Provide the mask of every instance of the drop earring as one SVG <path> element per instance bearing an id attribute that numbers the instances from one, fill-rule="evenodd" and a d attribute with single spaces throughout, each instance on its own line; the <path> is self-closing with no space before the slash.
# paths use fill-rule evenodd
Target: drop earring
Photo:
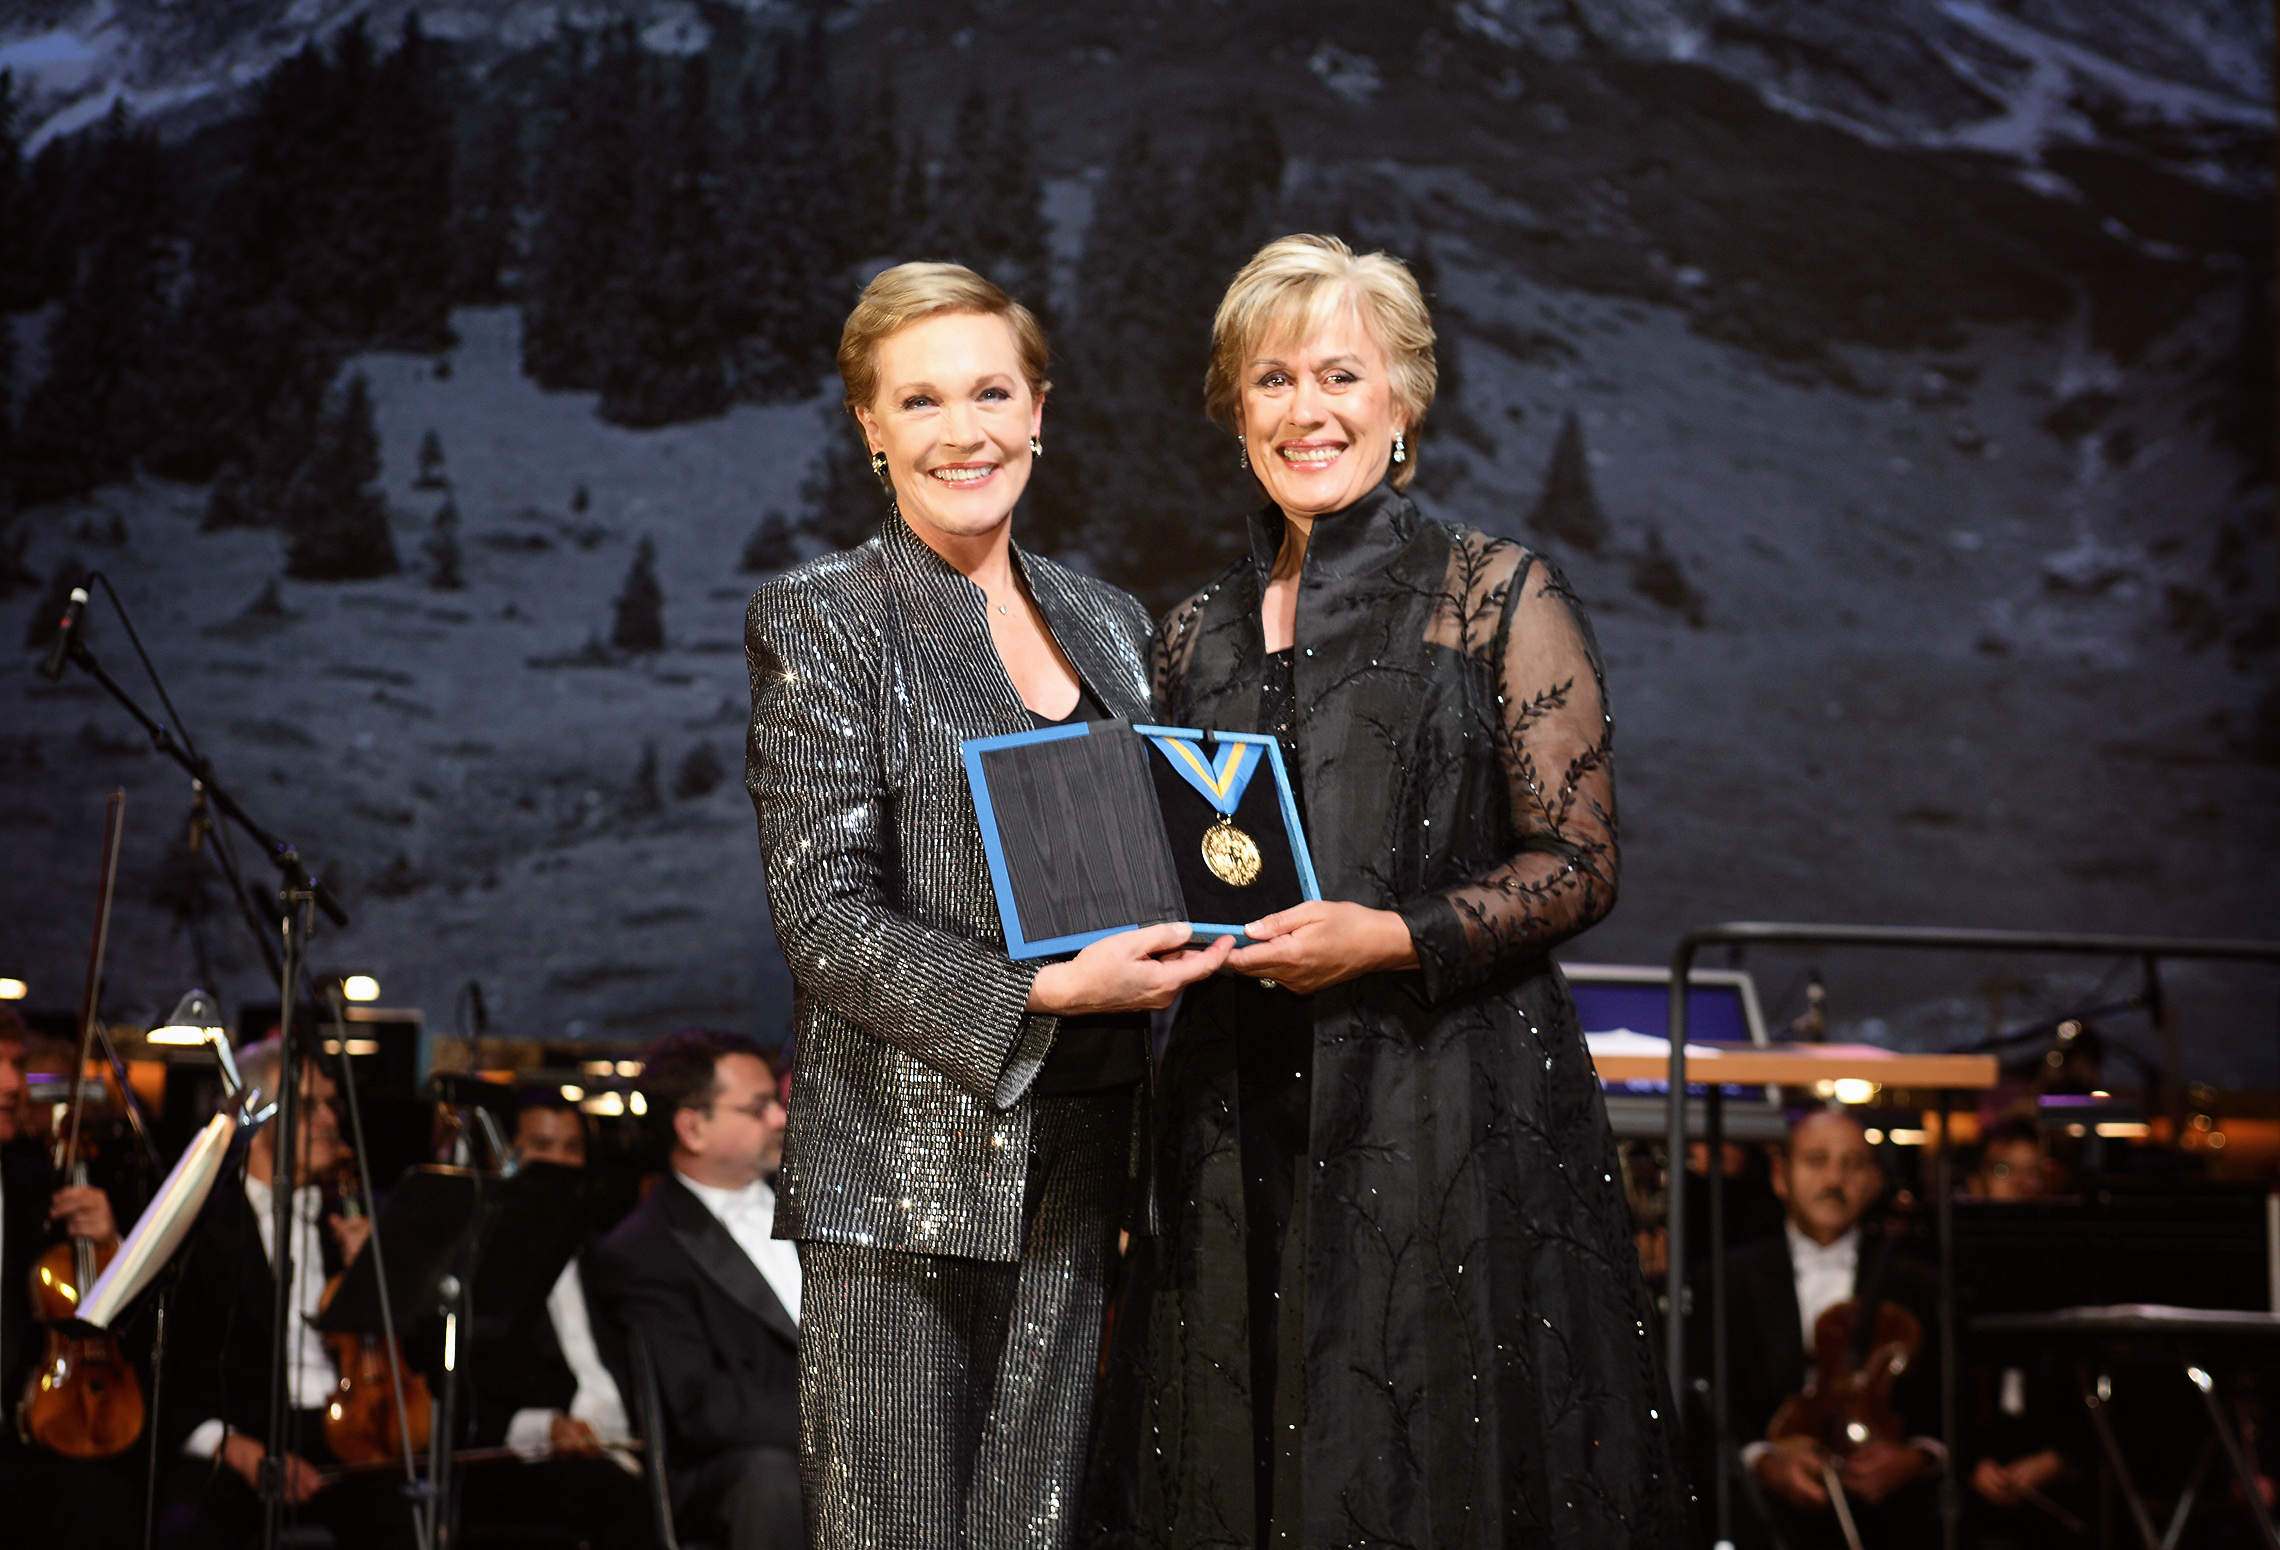
<path id="1" fill-rule="evenodd" d="M 1397 430 L 1393 440 L 1391 460 L 1396 465 L 1405 463 L 1407 459 L 1405 437 L 1403 431 Z"/>
<path id="2" fill-rule="evenodd" d="M 884 489 L 891 489 L 891 482 L 888 472 L 888 461 L 884 451 L 873 451 L 870 461 L 870 468 Z"/>
<path id="3" fill-rule="evenodd" d="M 1238 463 L 1239 469 L 1248 470 L 1250 466 L 1248 455 L 1247 440 L 1239 434 L 1238 439 Z"/>
<path id="4" fill-rule="evenodd" d="M 1033 435 L 1029 439 L 1029 449 L 1033 459 L 1041 459 L 1045 454 L 1039 436 Z"/>

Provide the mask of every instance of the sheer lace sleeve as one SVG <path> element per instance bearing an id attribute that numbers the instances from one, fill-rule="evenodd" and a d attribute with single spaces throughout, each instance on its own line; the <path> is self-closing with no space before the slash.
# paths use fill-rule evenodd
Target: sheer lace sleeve
<path id="1" fill-rule="evenodd" d="M 1614 902 L 1619 866 L 1612 768 L 1612 733 L 1595 644 L 1572 591 L 1551 564 L 1515 545 L 1461 533 L 1452 556 L 1448 591 L 1432 628 L 1435 643 L 1457 648 L 1491 670 L 1494 700 L 1480 709 L 1495 742 L 1508 796 L 1514 848 L 1508 859 L 1468 881 L 1413 901 L 1401 909 L 1416 942 L 1428 996 L 1435 1001 L 1466 991 L 1513 963 L 1536 957 L 1602 919 Z"/>
<path id="2" fill-rule="evenodd" d="M 1153 709 L 1156 716 L 1178 718 L 1179 705 L 1198 637 L 1203 606 L 1210 593 L 1210 588 L 1193 595 L 1175 607 L 1158 623 L 1151 648 L 1150 675 Z"/>

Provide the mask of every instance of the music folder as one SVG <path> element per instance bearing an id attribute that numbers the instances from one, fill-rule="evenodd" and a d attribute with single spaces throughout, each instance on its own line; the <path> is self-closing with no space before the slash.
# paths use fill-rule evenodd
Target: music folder
<path id="1" fill-rule="evenodd" d="M 1100 938 L 1145 925 L 1185 919 L 1199 944 L 1227 935 L 1246 942 L 1243 924 L 1321 895 L 1279 745 L 1270 735 L 1166 727 L 1111 720 L 1069 723 L 964 742 L 964 759 L 1010 957 L 1021 960 L 1071 955 Z"/>

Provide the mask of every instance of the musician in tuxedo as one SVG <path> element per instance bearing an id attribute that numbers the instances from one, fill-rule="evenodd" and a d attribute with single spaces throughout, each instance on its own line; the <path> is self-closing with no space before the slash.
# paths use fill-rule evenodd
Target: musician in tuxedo
<path id="1" fill-rule="evenodd" d="M 92 1186 L 58 1189 L 49 1155 L 27 1134 L 26 1027 L 11 1009 L 0 1007 L 0 1386 L 0 1404 L 11 1413 L 45 1347 L 30 1289 L 33 1264 L 52 1241 L 51 1227 L 94 1240 L 100 1248 L 116 1248 L 119 1236 L 112 1206 L 102 1190 Z M 140 1533 L 134 1507 L 135 1485 L 120 1461 L 80 1461 L 57 1456 L 20 1440 L 13 1425 L 0 1421 L 0 1539 L 20 1531 L 28 1544 L 126 1545 Z"/>
<path id="2" fill-rule="evenodd" d="M 400 1473 L 356 1474 L 327 1483 L 320 1471 L 337 1462 L 324 1440 L 322 1415 L 339 1379 L 330 1353 L 311 1324 L 327 1275 L 352 1263 L 370 1236 L 368 1219 L 324 1216 L 318 1180 L 343 1158 L 333 1082 L 311 1061 L 299 1070 L 298 1169 L 279 1169 L 273 1118 L 258 1129 L 245 1150 L 242 1174 L 223 1172 L 191 1232 L 168 1317 L 164 1365 L 164 1398 L 154 1442 L 163 1451 L 157 1539 L 171 1550 L 229 1550 L 259 1542 L 265 1514 L 259 1491 L 268 1435 L 275 1268 L 273 1193 L 282 1172 L 292 1177 L 292 1275 L 287 1342 L 288 1447 L 280 1473 L 290 1513 L 328 1529 L 340 1550 L 402 1550 L 413 1543 L 412 1515 Z M 281 1091 L 281 1052 L 275 1038 L 249 1046 L 236 1057 L 245 1084 L 266 1096 Z"/>
<path id="3" fill-rule="evenodd" d="M 1865 1550 L 1912 1550 L 1937 1541 L 1936 1480 L 1946 1452 L 1934 1435 L 1938 1422 L 1936 1272 L 1896 1250 L 1889 1238 L 1864 1230 L 1864 1219 L 1883 1193 L 1885 1177 L 1859 1120 L 1833 1107 L 1798 1119 L 1773 1161 L 1772 1185 L 1786 1212 L 1781 1233 L 1731 1252 L 1726 1275 L 1730 1438 L 1739 1442 L 1748 1498 L 1762 1507 L 1761 1541 L 1783 1550 L 1844 1550 L 1844 1526 L 1816 1453 L 1779 1447 L 1765 1437 L 1782 1402 L 1801 1391 L 1812 1369 L 1812 1331 L 1823 1312 L 1846 1299 L 1875 1294 L 1912 1312 L 1924 1332 L 1922 1346 L 1892 1392 L 1905 1440 L 1867 1443 L 1835 1466 L 1835 1475 Z M 1740 1512 L 1736 1528 L 1747 1545 L 1752 1513 Z"/>
<path id="4" fill-rule="evenodd" d="M 468 1527 L 546 1523 L 573 1530 L 598 1550 L 640 1550 L 655 1543 L 654 1527 L 639 1467 L 621 1447 L 632 1435 L 620 1387 L 601 1356 L 581 1266 L 582 1252 L 567 1262 L 547 1295 L 501 1330 L 479 1324 L 471 1370 L 474 1447 L 513 1447 L 524 1460 L 471 1465 L 462 1476 L 461 1517 Z M 520 1093 L 513 1142 L 518 1163 L 584 1168 L 587 1154 L 584 1115 L 554 1087 L 539 1086 Z"/>
<path id="5" fill-rule="evenodd" d="M 642 1081 L 650 1123 L 666 1135 L 670 1167 L 645 1199 L 587 1258 L 587 1287 L 608 1312 L 612 1337 L 638 1331 L 650 1352 L 663 1403 L 670 1493 L 679 1534 L 720 1541 L 731 1550 L 796 1550 L 804 1541 L 796 1458 L 800 1265 L 794 1244 L 772 1237 L 775 1197 L 769 1179 L 781 1158 L 786 1115 L 769 1062 L 756 1044 L 738 1035 L 691 1031 L 668 1036 L 647 1052 Z"/>

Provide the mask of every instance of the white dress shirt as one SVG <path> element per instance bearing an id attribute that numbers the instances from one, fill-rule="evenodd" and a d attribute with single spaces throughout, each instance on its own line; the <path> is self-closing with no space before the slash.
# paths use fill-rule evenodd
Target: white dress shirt
<path id="1" fill-rule="evenodd" d="M 757 1180 L 740 1190 L 726 1190 L 699 1183 L 675 1168 L 675 1176 L 723 1224 L 763 1276 L 796 1326 L 800 1316 L 801 1271 L 795 1243 L 772 1236 L 775 1195 L 766 1180 Z"/>
<path id="2" fill-rule="evenodd" d="M 569 1418 L 585 1422 L 605 1444 L 624 1444 L 631 1439 L 630 1427 L 619 1389 L 599 1356 L 583 1292 L 576 1258 L 571 1259 L 546 1298 L 546 1311 L 564 1358 L 577 1383 L 568 1413 Z M 553 1421 L 564 1412 L 529 1407 L 513 1414 L 506 1435 L 507 1445 L 528 1456 L 541 1456 L 550 1449 Z"/>
<path id="3" fill-rule="evenodd" d="M 320 1228 L 321 1196 L 318 1187 L 306 1184 L 294 1192 L 294 1287 L 289 1303 L 288 1393 L 293 1408 L 306 1410 L 325 1407 L 337 1386 L 337 1374 L 321 1336 L 307 1321 L 317 1313 L 326 1277 Z M 263 1250 L 275 1272 L 274 1196 L 270 1185 L 247 1175 L 243 1190 L 256 1219 Z M 200 1422 L 183 1445 L 186 1457 L 213 1458 L 227 1434 L 224 1422 L 217 1417 Z"/>
<path id="4" fill-rule="evenodd" d="M 1819 1317 L 1829 1308 L 1854 1296 L 1861 1232 L 1857 1225 L 1828 1245 L 1817 1244 L 1789 1221 L 1783 1225 L 1794 1271 L 1796 1296 L 1800 1311 L 1802 1348 L 1809 1356 L 1813 1349 L 1813 1332 Z"/>

